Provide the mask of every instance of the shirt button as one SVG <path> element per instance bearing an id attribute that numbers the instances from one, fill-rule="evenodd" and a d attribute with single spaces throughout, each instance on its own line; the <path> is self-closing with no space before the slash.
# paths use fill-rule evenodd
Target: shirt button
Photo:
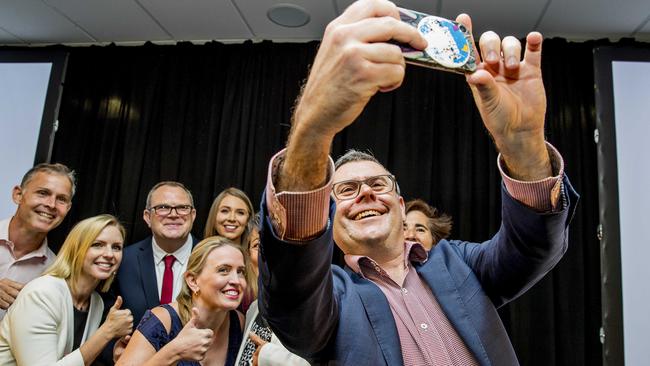
<path id="1" fill-rule="evenodd" d="M 428 327 L 429 326 L 425 323 L 421 323 L 420 326 L 423 330 L 426 330 Z"/>
<path id="2" fill-rule="evenodd" d="M 406 288 L 402 288 L 402 292 L 405 294 L 408 294 L 408 290 Z"/>

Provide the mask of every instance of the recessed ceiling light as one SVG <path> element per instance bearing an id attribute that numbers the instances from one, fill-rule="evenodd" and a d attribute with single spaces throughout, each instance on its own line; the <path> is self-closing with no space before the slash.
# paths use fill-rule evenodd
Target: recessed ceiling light
<path id="1" fill-rule="evenodd" d="M 306 24 L 310 21 L 310 16 L 306 10 L 298 5 L 283 3 L 279 4 L 276 4 L 267 11 L 267 16 L 272 22 L 281 26 L 293 28 L 302 26 Z"/>

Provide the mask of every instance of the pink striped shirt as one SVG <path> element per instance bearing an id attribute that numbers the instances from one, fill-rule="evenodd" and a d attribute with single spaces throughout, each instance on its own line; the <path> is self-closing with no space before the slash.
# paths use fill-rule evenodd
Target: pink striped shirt
<path id="1" fill-rule="evenodd" d="M 421 244 L 407 241 L 404 245 L 404 263 L 407 274 L 401 286 L 391 279 L 387 273 L 372 258 L 361 256 L 345 255 L 345 262 L 354 271 L 376 284 L 385 295 L 390 306 L 399 336 L 404 365 L 411 366 L 431 365 L 450 366 L 454 365 L 471 366 L 478 364 L 442 310 L 431 290 L 420 277 L 411 265 L 412 261 L 423 263 L 428 259 L 428 254 Z"/>
<path id="2" fill-rule="evenodd" d="M 396 284 L 375 261 L 368 257 L 345 255 L 346 264 L 353 270 L 376 284 L 385 295 L 390 306 L 398 331 L 404 365 L 477 365 L 476 361 L 442 310 L 430 289 L 413 269 L 410 261 L 423 262 L 427 260 L 428 256 L 422 245 L 406 242 L 404 246 L 404 255 L 407 274 L 403 285 Z M 299 244 L 320 235 L 327 227 L 329 216 L 329 203 L 334 165 L 331 159 L 327 182 L 323 187 L 307 192 L 276 192 L 274 183 L 286 149 L 273 156 L 269 166 L 266 190 L 266 202 L 270 218 L 276 235 L 287 241 Z M 564 168 L 564 163 L 558 151 L 551 145 L 547 143 L 554 175 L 539 181 L 529 182 L 515 180 L 507 176 L 507 171 L 500 155 L 497 162 L 506 189 L 513 198 L 539 212 L 547 212 L 557 208 L 561 195 L 561 185 Z"/>

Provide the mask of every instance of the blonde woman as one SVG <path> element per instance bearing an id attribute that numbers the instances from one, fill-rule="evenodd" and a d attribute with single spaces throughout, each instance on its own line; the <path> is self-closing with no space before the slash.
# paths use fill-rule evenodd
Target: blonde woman
<path id="1" fill-rule="evenodd" d="M 132 330 L 132 317 L 129 310 L 121 310 L 121 297 L 110 310 L 106 321 L 99 327 L 103 310 L 103 303 L 96 289 L 107 291 L 121 262 L 125 230 L 115 217 L 108 215 L 100 215 L 80 221 L 68 235 L 53 265 L 41 276 L 28 283 L 22 290 L 0 325 L 0 365 L 56 365 L 77 366 L 90 365 L 111 339 L 129 335 Z"/>
<path id="2" fill-rule="evenodd" d="M 243 315 L 235 310 L 239 305 L 247 284 L 246 262 L 244 252 L 240 246 L 223 237 L 208 237 L 197 244 L 189 258 L 182 289 L 175 302 L 157 307 L 147 312 L 142 319 L 122 355 L 117 362 L 117 366 L 128 365 L 176 365 L 181 366 L 200 365 L 233 365 L 242 337 Z"/>
<path id="3" fill-rule="evenodd" d="M 249 232 L 248 223 L 254 211 L 252 204 L 246 193 L 236 188 L 231 187 L 224 190 L 215 198 L 209 212 L 204 231 L 204 237 L 208 237 L 218 235 L 229 239 L 235 243 L 241 245 L 247 244 Z"/>

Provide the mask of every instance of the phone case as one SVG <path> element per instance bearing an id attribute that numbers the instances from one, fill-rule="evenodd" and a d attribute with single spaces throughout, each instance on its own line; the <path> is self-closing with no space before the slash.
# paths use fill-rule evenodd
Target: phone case
<path id="1" fill-rule="evenodd" d="M 427 48 L 423 50 L 412 49 L 409 45 L 399 43 L 407 63 L 458 73 L 470 73 L 476 70 L 476 52 L 472 35 L 464 25 L 451 20 L 399 7 L 400 16 L 402 21 L 416 28 L 428 42 Z"/>

